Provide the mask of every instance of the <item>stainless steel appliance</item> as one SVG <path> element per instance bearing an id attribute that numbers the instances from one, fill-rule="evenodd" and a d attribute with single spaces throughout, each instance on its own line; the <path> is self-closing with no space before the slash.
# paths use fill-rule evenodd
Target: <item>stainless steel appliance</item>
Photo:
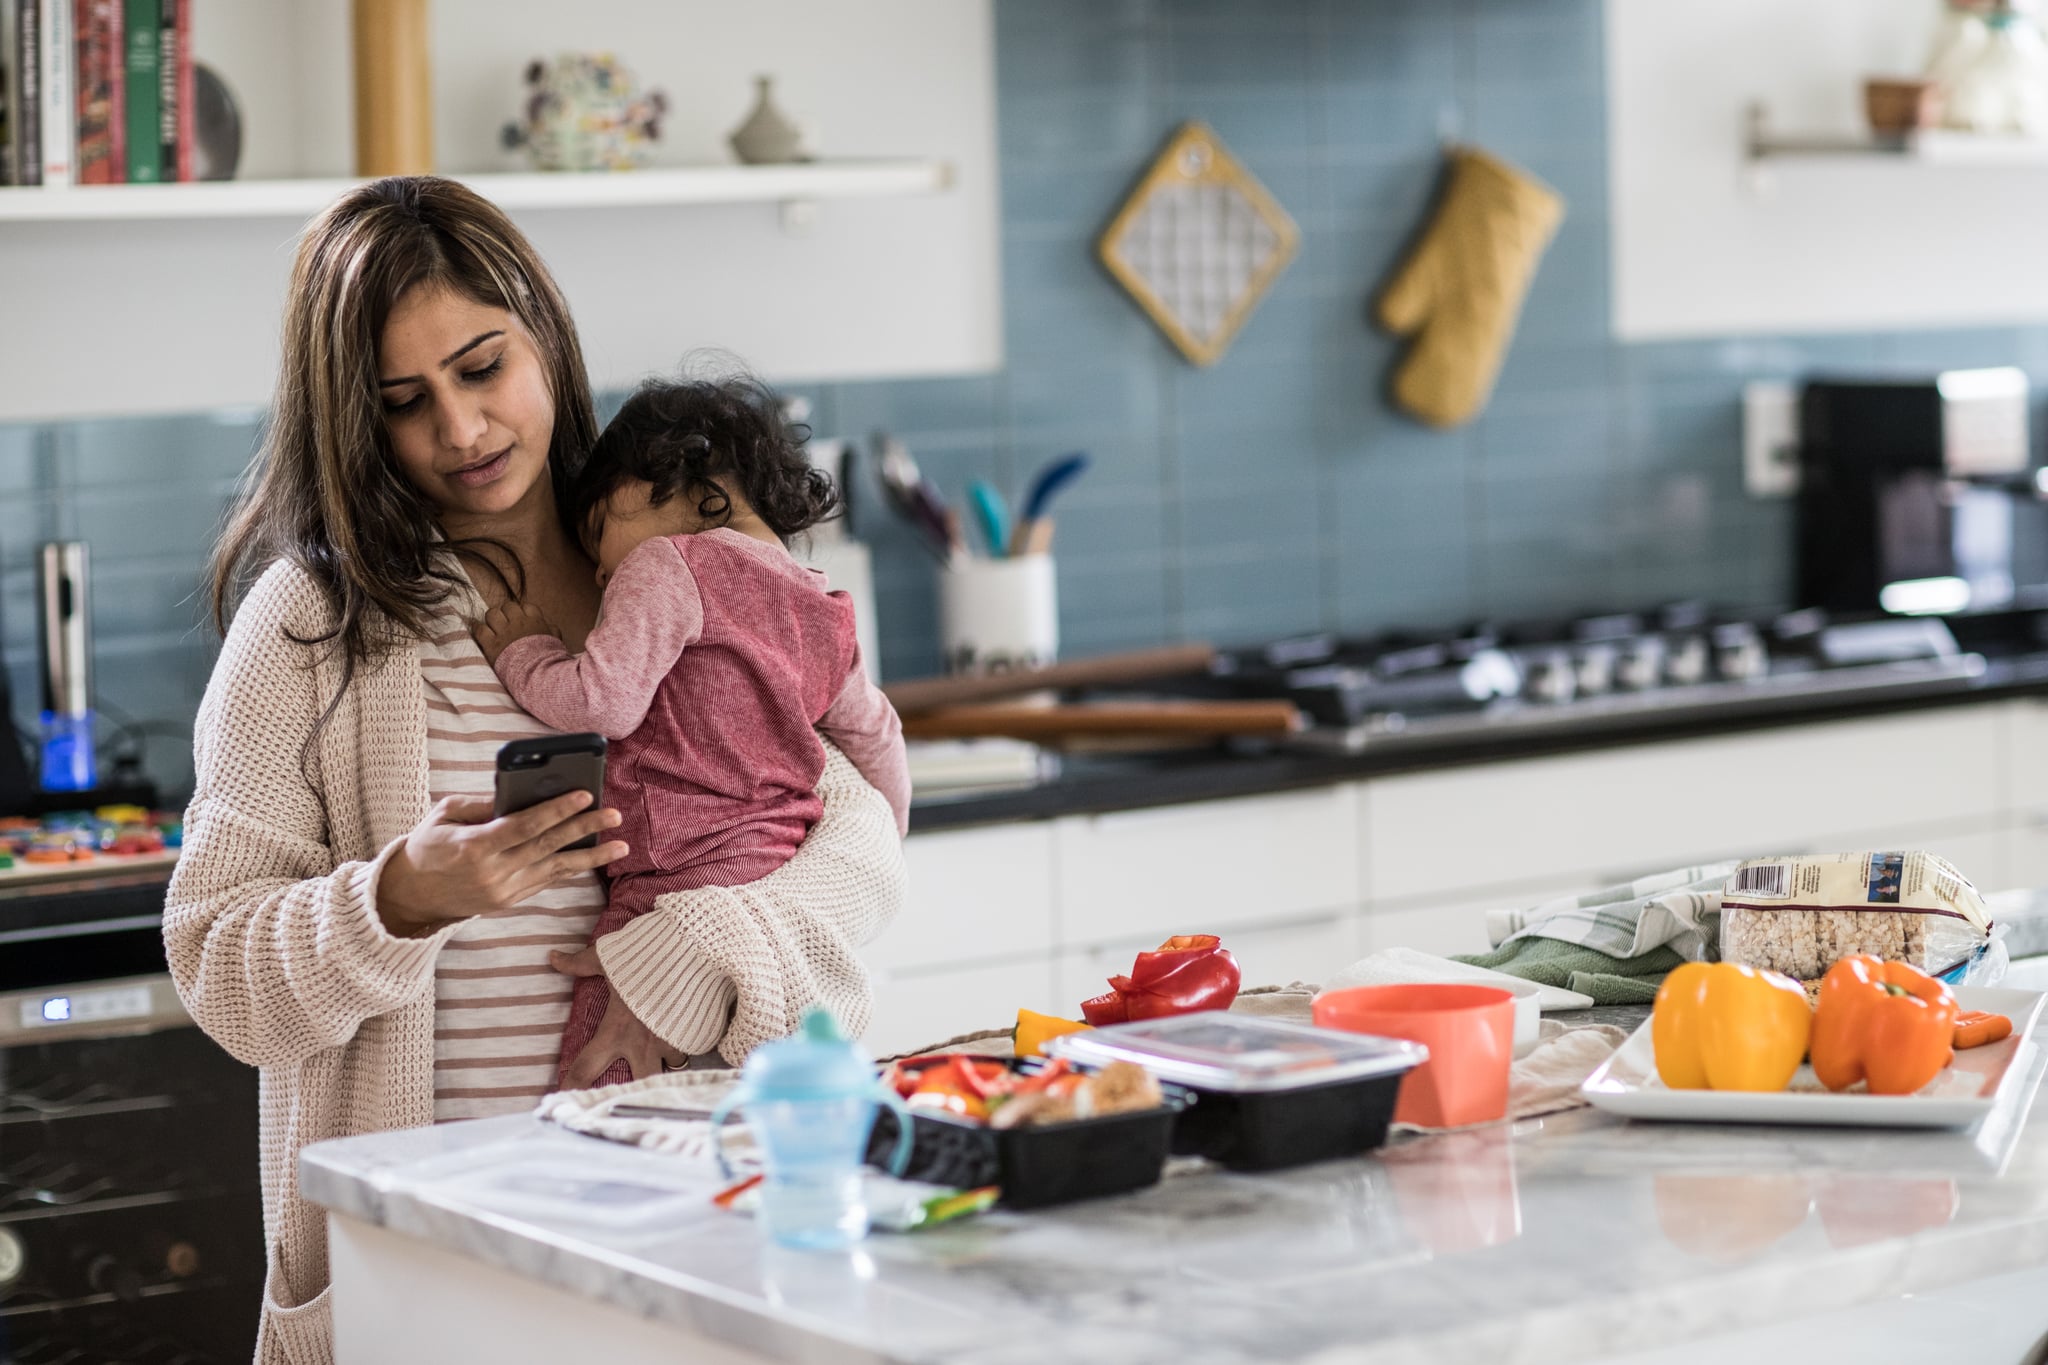
<path id="1" fill-rule="evenodd" d="M 88 792 L 97 786 L 92 678 L 87 545 L 75 541 L 47 543 L 41 547 L 38 564 L 39 632 L 43 696 L 40 783 L 45 792 Z"/>
<path id="2" fill-rule="evenodd" d="M 1952 370 L 1921 380 L 1816 380 L 1803 386 L 1800 410 L 1801 486 L 1798 505 L 1798 601 L 1837 612 L 1940 614 L 2038 605 L 2048 578 L 2048 519 L 2031 455 L 2028 430 L 2028 381 L 2022 370 Z"/>
<path id="3" fill-rule="evenodd" d="M 193 1365 L 247 1361 L 252 1353 L 264 1264 L 258 1172 L 255 1072 L 227 1056 L 190 1023 L 165 974 L 160 924 L 165 882 L 161 871 L 0 886 L 0 1361 Z"/>
<path id="4" fill-rule="evenodd" d="M 1935 694 L 1968 686 L 1987 670 L 1984 656 L 1960 646 L 1947 624 L 1938 620 L 1831 621 L 1824 612 L 1802 611 L 1764 620 L 1718 617 L 1694 603 L 1679 603 L 1657 612 L 1464 630 L 1434 638 L 1343 639 L 1323 634 L 1222 653 L 1207 678 L 1175 690 L 1292 699 L 1312 724 L 1288 744 L 1317 750 L 1390 752 L 1566 734 L 1586 736 L 1650 724 L 1822 707 L 1875 695 Z"/>

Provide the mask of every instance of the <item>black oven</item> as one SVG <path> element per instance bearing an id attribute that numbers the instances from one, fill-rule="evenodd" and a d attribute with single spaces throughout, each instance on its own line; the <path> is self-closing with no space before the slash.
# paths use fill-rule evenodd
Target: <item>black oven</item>
<path id="1" fill-rule="evenodd" d="M 55 883 L 0 886 L 0 1361 L 12 1365 L 241 1365 L 252 1357 L 264 1266 L 257 1144 L 256 1075 L 201 1034 L 182 1010 L 166 972 L 160 922 L 166 876 L 158 871 L 88 875 Z"/>

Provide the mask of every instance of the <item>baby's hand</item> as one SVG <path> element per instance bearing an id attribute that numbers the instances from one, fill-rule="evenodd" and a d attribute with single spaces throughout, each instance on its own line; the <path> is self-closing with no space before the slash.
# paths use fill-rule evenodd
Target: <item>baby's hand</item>
<path id="1" fill-rule="evenodd" d="M 516 640 L 536 635 L 561 636 L 539 609 L 527 603 L 514 600 L 490 609 L 482 620 L 473 625 L 473 634 L 488 662 L 494 667 L 503 651 Z"/>

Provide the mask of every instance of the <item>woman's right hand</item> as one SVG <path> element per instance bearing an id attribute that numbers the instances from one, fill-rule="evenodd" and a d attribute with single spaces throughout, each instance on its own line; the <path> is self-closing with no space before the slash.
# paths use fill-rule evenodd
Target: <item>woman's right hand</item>
<path id="1" fill-rule="evenodd" d="M 503 817 L 494 817 L 490 798 L 446 797 L 435 805 L 383 867 L 376 891 L 378 916 L 394 936 L 411 937 L 433 932 L 446 922 L 514 907 L 540 891 L 617 860 L 629 851 L 623 842 L 603 842 L 589 849 L 569 849 L 578 840 L 618 826 L 623 818 L 613 809 L 586 811 L 593 799 L 588 792 L 574 791 Z"/>

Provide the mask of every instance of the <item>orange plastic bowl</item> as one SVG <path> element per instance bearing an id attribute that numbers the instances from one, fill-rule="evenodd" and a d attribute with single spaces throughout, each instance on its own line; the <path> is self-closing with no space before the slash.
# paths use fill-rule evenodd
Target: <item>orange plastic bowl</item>
<path id="1" fill-rule="evenodd" d="M 1429 1127 L 1453 1127 L 1502 1119 L 1506 1113 L 1513 1045 L 1514 999 L 1508 991 L 1484 986 L 1452 984 L 1409 984 L 1358 987 L 1324 992 L 1313 1001 L 1313 1020 L 1319 1026 L 1422 1043 L 1429 1049 L 1430 1059 L 1403 1079 L 1393 1121 Z"/>

